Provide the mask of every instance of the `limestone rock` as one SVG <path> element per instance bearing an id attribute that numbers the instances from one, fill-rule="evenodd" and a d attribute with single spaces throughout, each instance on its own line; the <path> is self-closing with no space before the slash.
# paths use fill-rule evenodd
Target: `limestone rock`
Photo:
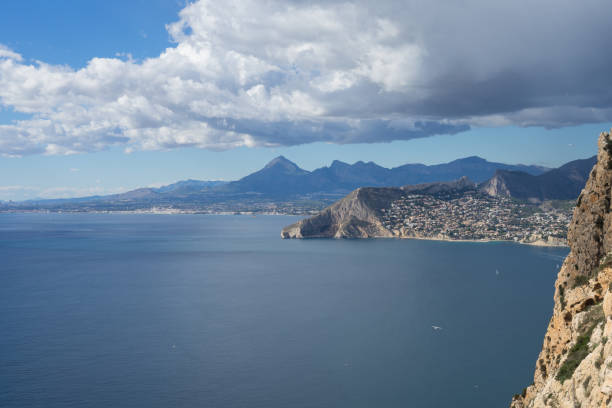
<path id="1" fill-rule="evenodd" d="M 604 297 L 603 306 L 603 311 L 606 318 L 610 318 L 611 315 L 612 317 L 612 292 L 608 291 L 607 291 Z"/>
<path id="2" fill-rule="evenodd" d="M 612 407 L 612 341 L 608 341 L 612 330 L 612 294 L 609 290 L 612 280 L 612 258 L 605 255 L 612 252 L 612 216 L 610 212 L 612 180 L 612 141 L 610 133 L 603 133 L 599 136 L 597 161 L 578 200 L 569 229 L 568 241 L 571 251 L 565 260 L 555 283 L 554 310 L 536 366 L 533 384 L 521 395 L 515 395 L 511 403 L 512 408 L 559 407 Z"/>
<path id="3" fill-rule="evenodd" d="M 380 221 L 379 209 L 385 207 L 389 203 L 405 194 L 400 188 L 359 188 L 351 193 L 341 200 L 328 207 L 315 216 L 303 220 L 284 228 L 281 232 L 281 238 L 358 238 L 381 237 L 392 237 L 393 233 L 385 228 Z"/>

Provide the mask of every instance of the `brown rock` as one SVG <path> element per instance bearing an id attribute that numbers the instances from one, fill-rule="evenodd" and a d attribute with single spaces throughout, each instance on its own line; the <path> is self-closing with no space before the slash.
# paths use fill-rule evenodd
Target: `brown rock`
<path id="1" fill-rule="evenodd" d="M 603 304 L 603 308 L 604 314 L 608 319 L 612 314 L 612 293 L 609 291 L 607 291 L 604 297 Z"/>
<path id="2" fill-rule="evenodd" d="M 607 337 L 612 329 L 607 317 L 612 316 L 612 294 L 607 290 L 612 282 L 612 268 L 599 266 L 603 256 L 612 251 L 612 216 L 610 212 L 612 180 L 612 142 L 610 133 L 601 133 L 598 143 L 598 159 L 578 200 L 568 232 L 568 243 L 571 250 L 559 272 L 555 285 L 554 310 L 536 366 L 533 385 L 528 387 L 524 395 L 515 396 L 510 404 L 513 408 L 554 406 L 561 407 L 604 407 L 608 405 L 612 391 L 612 370 L 607 368 L 608 362 L 612 363 L 612 343 Z M 561 376 L 560 371 L 570 354 L 577 355 L 572 348 L 582 336 L 589 336 L 590 342 L 586 349 L 588 353 L 572 371 L 565 367 Z"/>

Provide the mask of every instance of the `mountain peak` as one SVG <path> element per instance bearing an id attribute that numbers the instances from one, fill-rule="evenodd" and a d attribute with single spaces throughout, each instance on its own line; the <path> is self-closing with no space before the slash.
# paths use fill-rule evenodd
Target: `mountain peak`
<path id="1" fill-rule="evenodd" d="M 302 169 L 294 163 L 281 155 L 271 160 L 261 171 L 267 172 L 272 171 L 276 173 L 281 172 L 287 174 L 292 174 L 296 175 L 309 173 Z"/>
<path id="2" fill-rule="evenodd" d="M 278 166 L 281 166 L 286 168 L 290 168 L 299 169 L 299 168 L 296 164 L 284 157 L 284 156 L 280 155 L 273 159 L 269 162 L 266 164 L 264 168 L 270 168 Z"/>
<path id="3" fill-rule="evenodd" d="M 475 156 L 470 156 L 463 158 L 457 159 L 451 162 L 452 163 L 458 162 L 469 163 L 483 163 L 487 162 L 487 160 L 478 156 L 474 155 Z"/>
<path id="4" fill-rule="evenodd" d="M 342 167 L 349 166 L 348 164 L 342 161 L 338 160 L 334 160 L 331 164 L 330 168 L 331 166 L 332 168 L 336 167 Z"/>

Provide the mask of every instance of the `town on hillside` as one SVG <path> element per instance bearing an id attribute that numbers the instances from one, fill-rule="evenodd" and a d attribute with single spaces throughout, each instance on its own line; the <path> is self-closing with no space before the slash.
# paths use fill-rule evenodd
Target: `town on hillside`
<path id="1" fill-rule="evenodd" d="M 474 190 L 467 191 L 460 195 L 429 195 L 411 194 L 392 202 L 388 208 L 381 209 L 383 225 L 396 237 L 459 240 L 503 240 L 542 245 L 565 245 L 568 227 L 573 211 L 573 202 L 548 202 L 538 205 L 505 197 L 493 197 Z"/>

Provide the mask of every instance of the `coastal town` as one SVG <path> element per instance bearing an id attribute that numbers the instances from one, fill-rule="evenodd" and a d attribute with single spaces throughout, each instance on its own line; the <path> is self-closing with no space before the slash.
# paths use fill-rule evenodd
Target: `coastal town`
<path id="1" fill-rule="evenodd" d="M 573 213 L 573 202 L 547 202 L 543 204 L 534 204 L 505 197 L 493 197 L 474 190 L 458 195 L 430 195 L 410 194 L 392 202 L 388 208 L 381 209 L 383 226 L 398 238 L 411 238 L 456 240 L 503 240 L 530 244 L 559 246 L 566 245 L 567 229 Z"/>

